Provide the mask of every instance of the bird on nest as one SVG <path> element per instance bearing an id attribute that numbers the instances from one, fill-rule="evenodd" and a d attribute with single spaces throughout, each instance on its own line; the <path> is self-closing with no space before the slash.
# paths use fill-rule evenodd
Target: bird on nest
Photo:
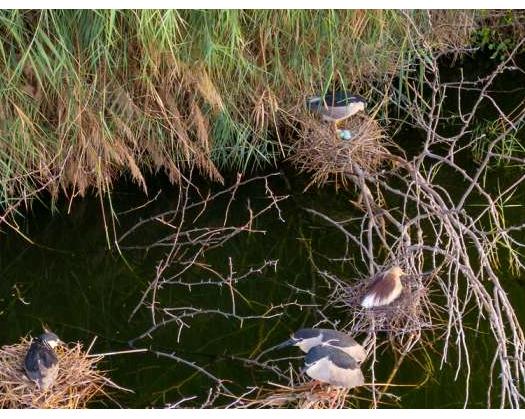
<path id="1" fill-rule="evenodd" d="M 28 378 L 36 383 L 41 390 L 46 390 L 52 386 L 57 377 L 59 368 L 58 359 L 54 350 L 57 345 L 63 343 L 56 334 L 46 330 L 43 334 L 33 339 L 24 360 L 24 369 Z"/>
<path id="2" fill-rule="evenodd" d="M 392 266 L 389 270 L 380 273 L 373 277 L 363 298 L 361 304 L 362 307 L 369 308 L 385 306 L 390 304 L 394 301 L 401 295 L 403 288 L 400 277 L 405 274 L 399 266 Z"/>
<path id="3" fill-rule="evenodd" d="M 352 116 L 361 111 L 365 111 L 367 102 L 362 96 L 349 94 L 343 91 L 336 91 L 336 92 L 322 96 L 315 96 L 307 98 L 307 106 L 309 110 L 320 114 L 323 121 L 332 122 L 336 130 L 338 123 Z"/>
<path id="4" fill-rule="evenodd" d="M 353 388 L 364 384 L 364 378 L 359 365 L 366 359 L 366 352 L 363 347 L 347 334 L 332 329 L 303 328 L 292 334 L 290 339 L 275 347 L 278 349 L 290 346 L 296 346 L 306 353 L 304 372 L 313 379 L 336 386 L 348 388 Z"/>

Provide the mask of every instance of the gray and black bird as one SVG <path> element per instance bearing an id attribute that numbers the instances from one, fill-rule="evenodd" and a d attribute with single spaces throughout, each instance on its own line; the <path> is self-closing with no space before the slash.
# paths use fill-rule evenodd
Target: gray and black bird
<path id="1" fill-rule="evenodd" d="M 58 359 L 54 350 L 56 346 L 62 343 L 56 334 L 48 331 L 37 337 L 33 338 L 32 342 L 29 348 L 24 361 L 24 367 L 27 377 L 36 383 L 41 390 L 46 390 L 52 386 L 57 377 L 59 368 Z"/>
<path id="2" fill-rule="evenodd" d="M 305 366 L 304 370 L 309 377 L 329 384 L 335 386 L 350 388 L 361 386 L 364 384 L 364 377 L 360 368 L 360 363 L 347 353 L 336 347 L 322 344 L 314 347 L 308 351 L 304 360 Z"/>
<path id="3" fill-rule="evenodd" d="M 348 334 L 336 330 L 319 328 L 303 328 L 293 333 L 290 339 L 277 346 L 276 349 L 292 346 L 296 346 L 306 353 L 304 372 L 312 378 L 337 386 L 352 388 L 364 384 L 364 378 L 360 368 L 361 363 L 366 359 L 366 350 Z"/>
<path id="4" fill-rule="evenodd" d="M 306 104 L 309 110 L 319 113 L 324 121 L 333 122 L 337 128 L 338 122 L 342 121 L 361 111 L 365 111 L 367 102 L 362 96 L 349 94 L 343 91 L 336 91 L 336 92 L 322 96 L 315 96 L 308 98 Z"/>
<path id="5" fill-rule="evenodd" d="M 366 352 L 363 347 L 359 344 L 348 334 L 331 329 L 319 328 L 303 328 L 298 330 L 291 335 L 290 339 L 280 344 L 276 349 L 280 349 L 289 346 L 296 346 L 306 353 L 310 351 L 310 349 L 321 344 L 338 348 L 352 357 L 358 362 L 363 362 L 366 358 Z"/>

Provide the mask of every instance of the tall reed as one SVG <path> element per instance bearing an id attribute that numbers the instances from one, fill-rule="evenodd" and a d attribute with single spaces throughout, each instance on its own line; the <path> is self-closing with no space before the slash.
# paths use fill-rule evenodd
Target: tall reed
<path id="1" fill-rule="evenodd" d="M 205 177 L 221 182 L 222 169 L 248 170 L 262 164 L 272 163 L 286 154 L 286 127 L 293 125 L 306 97 L 338 85 L 370 97 L 372 82 L 378 87 L 405 73 L 412 56 L 407 42 L 416 27 L 423 41 L 420 46 L 431 53 L 447 51 L 467 44 L 479 11 L 413 11 L 406 13 L 390 10 L 298 11 L 276 10 L 45 10 L 39 11 L 5 10 L 0 12 L 0 202 L 4 209 L 15 202 L 27 202 L 41 190 L 49 190 L 55 198 L 61 189 L 70 196 L 83 195 L 89 186 L 107 192 L 116 176 L 127 172 L 146 190 L 144 174 L 150 171 L 164 171 L 174 183 L 180 181 L 186 167 L 194 164 Z"/>

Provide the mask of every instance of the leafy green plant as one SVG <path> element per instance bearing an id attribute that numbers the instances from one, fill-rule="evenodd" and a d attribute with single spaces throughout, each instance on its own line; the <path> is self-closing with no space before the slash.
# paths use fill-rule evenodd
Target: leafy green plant
<path id="1" fill-rule="evenodd" d="M 509 10 L 498 13 L 485 13 L 486 16 L 481 20 L 480 28 L 473 32 L 473 44 L 484 50 L 488 50 L 491 54 L 489 59 L 501 61 L 506 59 L 511 51 L 516 47 L 517 43 L 525 34 L 525 15 L 518 11 Z"/>

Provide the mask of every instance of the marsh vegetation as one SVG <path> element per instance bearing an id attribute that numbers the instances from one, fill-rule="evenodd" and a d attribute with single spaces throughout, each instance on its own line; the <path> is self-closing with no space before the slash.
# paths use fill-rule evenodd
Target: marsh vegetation
<path id="1" fill-rule="evenodd" d="M 524 176 L 523 129 L 525 113 L 524 16 L 519 12 L 461 11 L 170 11 L 3 11 L 0 18 L 2 80 L 0 119 L 1 226 L 28 246 L 35 238 L 23 222 L 35 198 L 72 215 L 83 195 L 97 203 L 98 247 L 113 251 L 103 263 L 118 263 L 134 282 L 123 303 L 127 307 L 110 330 L 126 328 L 125 339 L 105 337 L 107 343 L 146 349 L 159 365 L 175 365 L 179 373 L 152 397 L 144 396 L 144 405 L 227 407 L 282 406 L 311 407 L 378 407 L 386 403 L 410 407 L 397 395 L 407 383 L 419 392 L 443 370 L 458 381 L 454 393 L 425 407 L 458 406 L 522 407 L 525 399 L 525 320 L 509 288 L 523 296 L 519 283 L 524 267 L 523 207 Z M 348 391 L 312 387 L 299 372 L 299 364 L 285 354 L 259 356 L 298 325 L 341 329 L 357 337 L 368 350 L 365 387 Z M 368 112 L 347 122 L 358 142 L 336 142 L 330 128 L 305 111 L 305 97 L 336 88 L 356 92 L 368 99 Z M 369 277 L 395 264 L 408 273 L 403 297 L 387 309 L 366 310 L 357 303 Z M 114 182 L 125 177 L 142 191 L 134 203 L 119 198 Z M 2 273 L 10 277 L 16 270 L 10 251 L 2 249 Z M 99 305 L 83 292 L 82 304 L 96 309 Z M 152 174 L 166 178 L 162 189 L 155 186 Z M 481 339 L 485 350 L 480 361 L 476 341 Z M 14 274 L 15 301 L 22 297 Z M 33 311 L 31 316 L 58 318 Z M 73 265 L 64 276 L 75 276 Z"/>

